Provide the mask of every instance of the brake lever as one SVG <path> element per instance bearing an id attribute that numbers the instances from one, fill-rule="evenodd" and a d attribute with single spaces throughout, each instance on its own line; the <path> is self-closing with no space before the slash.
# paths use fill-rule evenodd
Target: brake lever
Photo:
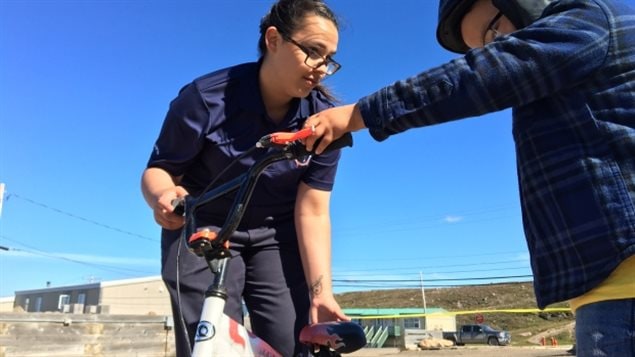
<path id="1" fill-rule="evenodd" d="M 300 140 L 307 138 L 312 135 L 314 131 L 314 127 L 308 127 L 310 128 L 305 128 L 296 132 L 277 132 L 269 134 L 263 137 L 256 143 L 256 147 L 261 148 L 266 148 L 274 146 L 286 146 Z"/>

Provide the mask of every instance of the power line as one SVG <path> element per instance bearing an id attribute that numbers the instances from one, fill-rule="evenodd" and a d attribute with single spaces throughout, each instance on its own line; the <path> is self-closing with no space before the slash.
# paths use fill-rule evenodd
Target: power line
<path id="1" fill-rule="evenodd" d="M 333 282 L 354 283 L 403 283 L 409 283 L 411 282 L 418 283 L 421 281 L 418 279 L 333 279 Z M 454 281 L 460 281 L 483 280 L 490 280 L 520 278 L 531 278 L 533 275 L 511 275 L 509 276 L 478 277 L 460 278 L 446 278 L 426 279 L 427 282 Z"/>
<path id="2" fill-rule="evenodd" d="M 338 288 L 347 287 L 351 287 L 360 289 L 367 288 L 381 289 L 410 288 L 419 288 L 420 284 L 420 279 L 333 279 L 333 286 Z M 532 278 L 532 275 L 505 275 L 503 276 L 488 276 L 455 278 L 435 278 L 426 280 L 426 286 L 431 288 L 440 287 L 479 285 L 482 284 L 431 284 L 429 283 L 452 282 L 483 281 L 488 281 Z M 31 250 L 27 250 L 11 248 L 0 246 L 3 250 L 21 251 L 33 254 L 66 261 L 103 270 L 135 277 L 127 272 L 148 273 L 143 272 L 100 264 L 91 263 L 44 252 L 31 247 Z M 0 237 L 10 241 L 15 241 L 1 234 Z M 26 244 L 20 243 L 24 246 L 28 247 Z"/>
<path id="3" fill-rule="evenodd" d="M 132 269 L 122 268 L 118 266 L 114 266 L 83 261 L 62 256 L 58 254 L 48 253 L 9 238 L 4 235 L 0 235 L 0 238 L 20 244 L 28 249 L 11 248 L 5 247 L 7 251 L 13 251 L 24 252 L 30 254 L 37 255 L 60 260 L 91 267 L 105 271 L 117 273 L 126 276 L 132 277 L 136 276 L 140 273 L 145 274 L 149 274 L 149 272 L 136 270 Z"/>
<path id="4" fill-rule="evenodd" d="M 131 232 L 106 224 L 74 214 L 28 198 L 14 193 L 11 193 L 6 195 L 6 202 L 10 198 L 14 197 L 25 201 L 32 204 L 55 212 L 72 218 L 76 219 L 120 233 L 125 234 L 137 238 L 147 240 L 154 242 L 158 242 L 158 239 L 145 236 L 135 233 Z"/>
<path id="5" fill-rule="evenodd" d="M 155 242 L 158 240 L 128 231 L 65 211 L 23 196 L 15 193 L 9 193 L 6 198 L 17 198 L 32 204 L 72 218 L 76 219 L 104 228 L 134 237 Z M 419 288 L 419 280 L 411 279 L 334 279 L 333 284 L 354 284 L 359 287 L 378 287 L 375 285 L 363 285 L 366 284 L 408 284 L 413 283 L 414 288 Z M 97 264 L 65 257 L 41 251 L 31 247 L 32 251 L 23 250 L 28 253 L 35 254 L 88 266 L 108 271 L 126 274 L 120 270 L 125 270 L 133 272 L 139 272 L 129 269 L 124 269 L 117 267 Z M 532 277 L 532 275 L 514 275 L 510 276 L 461 278 L 429 279 L 428 282 L 486 280 L 523 278 Z M 487 262 L 438 266 L 434 266 L 435 269 L 442 268 L 449 268 L 490 265 L 508 263 L 515 263 L 520 262 L 517 260 L 508 261 Z M 384 268 L 359 270 L 346 270 L 343 274 L 358 272 L 365 272 L 371 274 L 377 271 L 399 270 L 410 269 L 421 270 L 422 266 L 414 268 L 398 268 L 388 269 Z M 463 214 L 479 215 L 485 213 L 493 213 L 501 209 L 494 209 L 488 210 L 465 212 Z M 445 274 L 454 273 L 484 271 L 494 271 L 502 269 L 487 269 L 483 270 L 457 271 L 441 272 Z M 397 230 L 407 229 L 405 225 L 396 225 Z M 423 267 L 426 271 L 433 267 Z M 511 268 L 505 269 L 524 269 L 522 268 Z M 396 231 L 392 227 L 391 231 Z M 3 238 L 10 240 L 6 237 Z"/>
<path id="6" fill-rule="evenodd" d="M 527 270 L 531 268 L 528 266 L 524 266 L 520 267 L 501 268 L 495 269 L 481 269 L 465 270 L 443 271 L 426 271 L 426 274 L 430 275 L 439 274 L 457 274 L 466 273 L 487 272 L 491 272 L 517 270 Z M 349 279 L 345 276 L 350 275 L 346 272 L 342 272 L 333 274 L 333 279 Z M 419 270 L 418 272 L 412 271 L 401 273 L 396 273 L 399 275 L 413 275 L 417 274 L 422 271 Z M 360 277 L 375 276 L 380 274 L 368 273 L 370 274 L 354 274 Z M 397 275 L 393 273 L 388 275 Z M 358 278 L 353 278 L 350 280 L 354 280 Z"/>
<path id="7" fill-rule="evenodd" d="M 420 279 L 400 279 L 396 278 L 390 279 L 337 279 L 333 278 L 333 288 L 375 289 L 417 289 L 421 287 L 420 283 Z M 431 288 L 436 288 L 462 286 L 483 285 L 483 280 L 492 283 L 497 283 L 510 280 L 517 281 L 525 281 L 533 278 L 533 275 L 505 275 L 501 276 L 484 276 L 456 278 L 444 278 L 426 279 L 426 287 Z M 480 283 L 472 284 L 467 284 L 463 282 L 480 281 Z M 438 284 L 443 282 L 447 284 Z"/>
<path id="8" fill-rule="evenodd" d="M 431 269 L 464 267 L 475 266 L 494 265 L 512 263 L 519 263 L 523 261 L 517 260 L 507 260 L 505 261 L 484 262 L 460 264 L 444 265 L 411 267 L 393 268 L 378 268 L 355 270 L 345 270 L 346 273 L 369 273 L 374 274 L 373 272 L 404 270 L 409 270 L 418 271 L 423 270 L 427 271 Z M 446 272 L 432 271 L 428 273 L 452 273 L 450 272 Z"/>

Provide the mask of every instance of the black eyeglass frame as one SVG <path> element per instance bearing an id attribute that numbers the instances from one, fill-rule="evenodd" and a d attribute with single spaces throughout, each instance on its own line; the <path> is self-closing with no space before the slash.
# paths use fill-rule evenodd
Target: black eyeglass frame
<path id="1" fill-rule="evenodd" d="M 298 47 L 306 56 L 304 62 L 308 66 L 313 69 L 317 69 L 322 66 L 326 64 L 326 75 L 332 75 L 341 69 L 342 65 L 329 56 L 325 57 L 301 44 L 296 41 L 290 37 L 282 35 L 282 38 L 286 41 L 291 43 Z M 318 55 L 322 60 L 318 64 L 312 65 L 307 62 L 311 59 L 312 55 Z"/>
<path id="2" fill-rule="evenodd" d="M 498 12 L 492 19 L 489 23 L 484 34 L 483 33 L 483 38 L 482 40 L 484 45 L 491 42 L 502 35 L 502 33 L 495 28 L 494 27 L 503 15 L 502 11 L 498 11 Z M 487 35 L 491 30 L 493 34 L 492 38 L 492 41 L 486 42 Z"/>

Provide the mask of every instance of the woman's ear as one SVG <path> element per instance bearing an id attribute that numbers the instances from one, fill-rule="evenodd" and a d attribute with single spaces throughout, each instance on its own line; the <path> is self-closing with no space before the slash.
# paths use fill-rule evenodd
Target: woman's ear
<path id="1" fill-rule="evenodd" d="M 280 34 L 275 26 L 269 26 L 265 32 L 265 43 L 268 51 L 270 51 L 275 52 L 277 49 L 279 45 L 281 38 Z"/>

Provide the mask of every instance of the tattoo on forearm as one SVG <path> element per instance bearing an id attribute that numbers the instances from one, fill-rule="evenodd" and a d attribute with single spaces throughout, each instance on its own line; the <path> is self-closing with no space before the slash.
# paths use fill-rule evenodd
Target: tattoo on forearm
<path id="1" fill-rule="evenodd" d="M 316 281 L 312 283 L 310 288 L 311 296 L 317 296 L 321 294 L 322 292 L 322 280 L 323 276 L 319 276 Z"/>

